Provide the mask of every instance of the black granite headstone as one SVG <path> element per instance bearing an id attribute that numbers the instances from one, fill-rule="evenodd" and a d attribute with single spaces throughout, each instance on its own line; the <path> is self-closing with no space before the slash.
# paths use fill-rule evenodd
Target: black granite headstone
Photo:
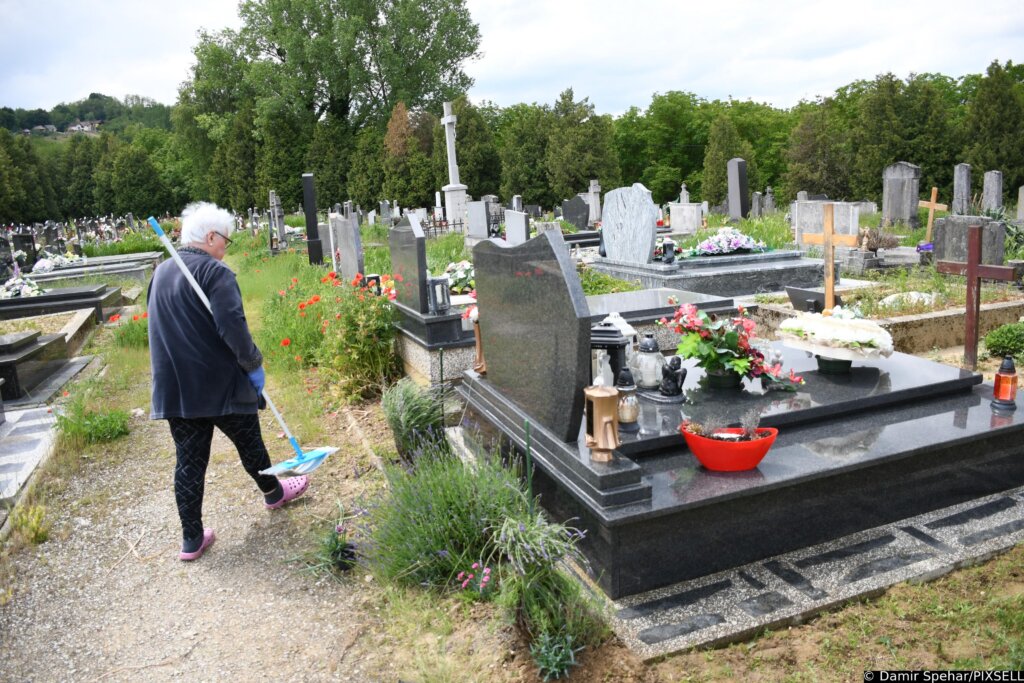
<path id="1" fill-rule="evenodd" d="M 22 234 L 16 233 L 12 235 L 13 246 L 15 251 L 22 251 L 26 254 L 25 259 L 26 267 L 31 267 L 37 261 L 37 252 L 35 244 L 35 238 L 33 234 Z"/>
<path id="2" fill-rule="evenodd" d="M 396 283 L 396 293 L 398 302 L 421 314 L 428 313 L 427 290 L 427 267 L 425 247 L 425 238 L 418 217 L 413 214 L 406 214 L 395 227 L 389 230 L 389 244 L 392 262 L 392 268 Z"/>
<path id="3" fill-rule="evenodd" d="M 583 390 L 590 377 L 590 315 L 581 285 L 560 233 L 548 231 L 518 246 L 506 247 L 494 240 L 482 241 L 473 250 L 480 317 L 480 331 L 487 358 L 487 381 L 531 417 L 564 441 L 575 441 L 579 434 L 584 402 Z"/>
<path id="4" fill-rule="evenodd" d="M 589 207 L 582 197 L 577 196 L 562 202 L 562 209 L 563 219 L 575 226 L 579 230 L 586 230 L 588 225 L 589 215 Z"/>
<path id="5" fill-rule="evenodd" d="M 822 312 L 825 307 L 825 292 L 786 286 L 786 291 L 795 310 L 800 311 L 814 313 Z M 836 306 L 843 306 L 842 298 L 838 295 L 834 296 Z"/>

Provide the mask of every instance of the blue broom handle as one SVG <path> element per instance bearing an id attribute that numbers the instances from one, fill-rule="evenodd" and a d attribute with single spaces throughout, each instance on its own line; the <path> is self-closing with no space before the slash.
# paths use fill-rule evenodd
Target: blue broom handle
<path id="1" fill-rule="evenodd" d="M 184 262 L 156 219 L 151 216 L 148 221 L 158 238 L 167 250 L 191 286 L 208 310 L 212 313 L 212 308 L 208 298 Z M 303 452 L 278 409 L 264 389 L 262 395 L 283 430 L 296 453 L 299 457 L 303 457 Z"/>

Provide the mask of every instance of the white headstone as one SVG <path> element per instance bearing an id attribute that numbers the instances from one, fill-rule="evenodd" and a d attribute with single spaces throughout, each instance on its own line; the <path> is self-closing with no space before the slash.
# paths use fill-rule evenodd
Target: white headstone
<path id="1" fill-rule="evenodd" d="M 468 202 L 468 229 L 467 234 L 472 237 L 484 239 L 488 237 L 488 215 L 486 202 L 482 201 Z"/>
<path id="2" fill-rule="evenodd" d="M 685 204 L 690 203 L 689 193 L 686 186 L 685 181 L 681 186 L 679 200 L 679 204 Z"/>
<path id="3" fill-rule="evenodd" d="M 529 239 L 529 215 L 523 212 L 511 210 L 505 211 L 505 240 L 509 245 L 514 246 L 523 243 Z"/>
<path id="4" fill-rule="evenodd" d="M 444 115 L 440 121 L 445 128 L 446 144 L 449 178 L 449 184 L 443 187 L 445 199 L 445 210 L 448 221 L 453 222 L 461 222 L 464 226 L 467 221 L 467 206 L 466 186 L 460 183 L 458 167 L 456 157 L 455 141 L 456 137 L 455 126 L 457 119 L 452 112 L 452 102 L 444 102 L 443 107 Z"/>
<path id="5" fill-rule="evenodd" d="M 601 189 L 598 179 L 592 179 L 589 184 L 588 199 L 588 204 L 590 208 L 590 216 L 588 222 L 592 225 L 602 220 L 602 214 L 601 199 L 600 195 Z"/>
<path id="6" fill-rule="evenodd" d="M 996 212 L 1002 209 L 1003 205 L 1003 179 L 1001 171 L 995 170 L 984 173 L 982 204 L 982 211 L 985 212 L 991 211 Z"/>
<path id="7" fill-rule="evenodd" d="M 650 191 L 639 182 L 630 187 L 614 189 L 606 194 L 602 215 L 602 230 L 607 258 L 632 263 L 645 264 L 651 262 L 655 245 L 656 233 L 657 208 L 652 199 Z"/>
<path id="8" fill-rule="evenodd" d="M 694 234 L 701 228 L 702 224 L 703 212 L 702 205 L 697 203 L 683 203 L 669 203 L 670 221 L 672 234 Z"/>
<path id="9" fill-rule="evenodd" d="M 971 197 L 971 166 L 966 163 L 961 163 L 954 166 L 954 182 L 953 197 L 951 213 L 955 215 L 967 215 L 970 213 Z"/>

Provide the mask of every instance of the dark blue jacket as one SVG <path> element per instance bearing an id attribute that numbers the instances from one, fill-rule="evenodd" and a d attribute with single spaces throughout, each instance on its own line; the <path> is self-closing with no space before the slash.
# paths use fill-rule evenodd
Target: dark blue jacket
<path id="1" fill-rule="evenodd" d="M 151 419 L 211 417 L 230 414 L 249 414 L 257 412 L 259 399 L 246 374 L 262 365 L 262 355 L 250 335 L 235 274 L 224 264 L 198 249 L 184 247 L 179 254 L 211 302 L 212 316 L 176 265 L 170 258 L 156 268 L 147 294 L 152 375 Z"/>

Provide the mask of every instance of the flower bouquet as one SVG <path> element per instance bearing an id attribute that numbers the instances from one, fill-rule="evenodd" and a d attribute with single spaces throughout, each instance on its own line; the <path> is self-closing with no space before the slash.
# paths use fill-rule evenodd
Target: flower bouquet
<path id="1" fill-rule="evenodd" d="M 755 468 L 765 456 L 773 444 L 778 434 L 777 428 L 764 428 L 758 427 L 761 412 L 755 409 L 743 415 L 740 428 L 719 427 L 712 417 L 703 423 L 685 421 L 680 424 L 679 429 L 692 453 L 705 468 L 714 471 L 743 471 Z"/>
<path id="2" fill-rule="evenodd" d="M 449 263 L 445 271 L 449 278 L 450 291 L 455 294 L 465 294 L 475 288 L 475 271 L 473 263 L 467 260 L 463 260 L 457 263 Z"/>
<path id="3" fill-rule="evenodd" d="M 792 388 L 805 382 L 791 370 L 788 376 L 783 376 L 781 363 L 770 364 L 765 361 L 764 353 L 750 343 L 756 325 L 742 306 L 737 307 L 738 315 L 734 317 L 718 317 L 699 310 L 692 304 L 682 304 L 671 320 L 663 318 L 659 323 L 682 335 L 676 351 L 681 359 L 697 358 L 700 365 L 709 376 L 734 377 L 736 386 L 743 377 L 761 378 L 764 383 L 779 385 L 780 388 Z"/>
<path id="4" fill-rule="evenodd" d="M 803 313 L 782 323 L 777 334 L 787 346 L 807 351 L 818 356 L 819 371 L 836 374 L 849 372 L 852 361 L 891 356 L 894 350 L 892 336 L 875 322 L 857 317 L 851 312 L 837 305 L 830 316 L 819 313 Z"/>
<path id="5" fill-rule="evenodd" d="M 762 251 L 766 250 L 765 242 L 756 240 L 731 227 L 721 227 L 718 232 L 700 243 L 689 251 L 689 256 L 721 255 L 739 252 Z"/>
<path id="6" fill-rule="evenodd" d="M 665 237 L 658 237 L 656 240 L 656 245 L 654 251 L 654 259 L 661 259 L 664 254 L 664 247 Z M 674 254 L 680 255 L 683 250 L 678 244 L 674 244 Z"/>
<path id="7" fill-rule="evenodd" d="M 38 296 L 43 293 L 42 289 L 33 281 L 20 275 L 20 273 L 16 271 L 14 276 L 5 282 L 0 292 L 0 299 L 9 299 L 19 297 L 27 297 Z"/>

